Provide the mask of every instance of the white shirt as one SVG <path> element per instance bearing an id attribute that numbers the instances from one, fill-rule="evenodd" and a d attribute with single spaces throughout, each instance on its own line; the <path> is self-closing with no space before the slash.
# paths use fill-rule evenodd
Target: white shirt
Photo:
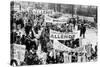
<path id="1" fill-rule="evenodd" d="M 64 63 L 68 63 L 69 61 L 69 57 L 68 53 L 63 53 L 64 57 Z"/>

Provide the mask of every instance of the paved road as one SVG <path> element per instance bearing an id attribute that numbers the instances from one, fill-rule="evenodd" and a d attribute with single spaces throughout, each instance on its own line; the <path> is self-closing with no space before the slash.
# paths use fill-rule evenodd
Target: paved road
<path id="1" fill-rule="evenodd" d="M 85 38 L 83 39 L 82 40 L 82 45 L 87 45 L 85 44 L 89 43 L 93 44 L 93 49 L 94 47 L 97 43 L 98 38 L 97 35 L 97 30 L 95 29 L 88 29 L 86 32 Z"/>

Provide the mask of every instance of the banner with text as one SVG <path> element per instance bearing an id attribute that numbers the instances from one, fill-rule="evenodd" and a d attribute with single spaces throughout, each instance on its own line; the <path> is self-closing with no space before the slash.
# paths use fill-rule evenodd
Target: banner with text
<path id="1" fill-rule="evenodd" d="M 67 23 L 68 18 L 61 17 L 56 19 L 49 16 L 45 15 L 45 22 L 47 23 L 58 24 L 62 24 Z"/>
<path id="2" fill-rule="evenodd" d="M 33 11 L 33 14 L 53 14 L 53 10 L 44 10 L 36 9 L 31 10 Z"/>
<path id="3" fill-rule="evenodd" d="M 56 40 L 54 39 L 59 40 L 69 40 L 73 38 L 78 38 L 79 36 L 79 32 L 77 31 L 68 33 L 64 32 L 64 33 L 56 31 L 50 29 L 50 39 Z"/>

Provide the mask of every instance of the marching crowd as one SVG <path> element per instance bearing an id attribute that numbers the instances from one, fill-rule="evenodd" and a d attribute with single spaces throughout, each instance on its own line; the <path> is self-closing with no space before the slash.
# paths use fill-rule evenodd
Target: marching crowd
<path id="1" fill-rule="evenodd" d="M 48 30 L 51 28 L 57 31 L 63 32 L 67 31 L 68 32 L 72 32 L 76 25 L 78 26 L 77 30 L 80 30 L 80 36 L 84 36 L 82 37 L 85 38 L 85 36 L 86 29 L 85 22 L 86 24 L 85 19 L 83 23 L 79 20 L 80 21 L 76 21 L 75 17 L 70 19 L 68 24 L 66 28 L 66 24 L 63 24 L 60 29 L 55 25 L 51 24 L 47 24 L 45 27 L 44 22 L 45 22 L 44 19 L 44 15 L 40 14 L 38 15 L 30 14 L 26 12 L 21 12 L 23 13 L 19 13 L 18 16 L 15 16 L 12 12 L 11 15 L 11 34 L 10 32 L 11 36 L 11 44 L 15 44 L 14 43 L 21 45 L 25 45 L 26 46 L 26 50 L 25 55 L 24 63 L 21 64 L 24 65 L 29 65 L 42 64 L 46 64 L 63 63 L 80 62 L 84 62 L 84 60 L 84 58 L 88 58 L 86 59 L 85 60 L 86 61 L 91 61 L 92 59 L 96 59 L 97 57 L 97 46 L 95 46 L 95 49 L 93 49 L 91 44 L 91 56 L 88 57 L 87 54 L 87 53 L 82 52 L 78 52 L 70 51 L 68 52 L 55 50 L 55 51 L 54 53 L 53 42 L 54 41 L 49 38 L 50 31 Z M 73 39 L 72 37 L 72 40 L 58 40 L 60 41 L 58 42 L 65 43 L 65 45 L 71 48 L 76 48 L 80 46 L 79 39 Z M 43 58 L 45 59 L 42 59 Z"/>

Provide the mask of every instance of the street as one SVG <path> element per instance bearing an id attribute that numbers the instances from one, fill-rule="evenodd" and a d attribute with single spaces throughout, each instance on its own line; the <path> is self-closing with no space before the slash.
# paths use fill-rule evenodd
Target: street
<path id="1" fill-rule="evenodd" d="M 93 47 L 93 49 L 97 42 L 98 37 L 97 39 L 97 34 L 96 29 L 87 29 L 86 32 L 85 37 L 86 38 L 82 39 L 82 45 L 86 45 L 87 43 L 91 43 Z"/>

